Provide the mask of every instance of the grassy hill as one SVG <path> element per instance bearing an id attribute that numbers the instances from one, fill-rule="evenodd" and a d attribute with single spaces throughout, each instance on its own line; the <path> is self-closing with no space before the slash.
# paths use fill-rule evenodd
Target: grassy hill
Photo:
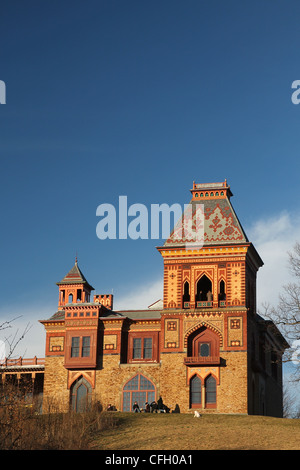
<path id="1" fill-rule="evenodd" d="M 300 420 L 283 419 L 261 416 L 227 415 L 205 415 L 198 419 L 191 414 L 148 414 L 120 413 L 116 412 L 114 416 L 114 426 L 96 435 L 91 448 L 102 450 L 300 450 Z"/>

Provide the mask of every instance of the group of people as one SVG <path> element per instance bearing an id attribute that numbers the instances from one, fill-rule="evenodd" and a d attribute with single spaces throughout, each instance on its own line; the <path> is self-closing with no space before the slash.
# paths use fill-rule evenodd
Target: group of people
<path id="1" fill-rule="evenodd" d="M 163 404 L 161 399 L 160 398 L 159 402 L 153 401 L 149 404 L 147 401 L 145 404 L 145 408 L 140 408 L 138 402 L 136 401 L 134 402 L 133 407 L 133 412 L 137 413 L 140 412 L 156 413 L 161 412 L 167 413 L 171 410 Z M 106 409 L 108 411 L 117 411 L 116 407 L 113 405 L 109 404 Z"/>
<path id="2" fill-rule="evenodd" d="M 140 409 L 140 408 L 137 401 L 135 401 L 133 405 L 133 412 L 142 412 L 140 411 L 148 412 L 153 412 L 157 413 L 158 409 L 158 405 L 156 401 L 151 402 L 151 404 L 150 405 L 147 401 L 145 404 L 145 408 L 144 409 Z"/>
<path id="3" fill-rule="evenodd" d="M 139 405 L 137 401 L 135 401 L 132 407 L 133 412 L 136 413 L 140 413 L 143 411 L 146 413 L 157 413 L 159 412 L 166 413 L 167 411 L 165 404 L 159 407 L 158 403 L 156 401 L 152 401 L 150 404 L 146 401 L 144 410 L 139 407 Z"/>

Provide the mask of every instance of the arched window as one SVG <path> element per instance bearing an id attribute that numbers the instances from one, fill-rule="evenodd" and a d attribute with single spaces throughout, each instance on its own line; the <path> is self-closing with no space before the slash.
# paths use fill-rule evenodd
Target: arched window
<path id="1" fill-rule="evenodd" d="M 69 294 L 68 303 L 73 303 L 73 294 Z"/>
<path id="2" fill-rule="evenodd" d="M 205 275 L 203 275 L 199 280 L 197 283 L 196 290 L 196 299 L 195 297 L 196 302 L 199 301 L 211 301 L 213 300 L 212 293 L 212 283 L 209 278 Z"/>
<path id="3" fill-rule="evenodd" d="M 141 374 L 138 374 L 126 383 L 123 389 L 123 411 L 132 411 L 132 407 L 135 401 L 137 401 L 140 408 L 145 408 L 145 404 L 146 402 L 150 403 L 155 400 L 155 387 L 153 383 Z"/>
<path id="4" fill-rule="evenodd" d="M 87 380 L 81 376 L 72 384 L 70 395 L 70 399 L 71 407 L 74 411 L 79 412 L 84 412 L 88 409 L 91 399 L 91 386 Z"/>
<path id="5" fill-rule="evenodd" d="M 209 329 L 205 327 L 201 327 L 200 329 L 196 330 L 188 336 L 187 350 L 188 356 L 196 358 L 197 357 L 202 358 L 205 363 L 205 358 L 210 359 L 208 358 L 214 357 L 215 359 L 219 357 L 219 347 L 220 341 L 219 337 L 216 333 Z"/>
<path id="6" fill-rule="evenodd" d="M 201 383 L 201 379 L 196 375 L 195 375 L 191 378 L 190 383 L 190 407 L 200 407 L 202 402 L 201 393 L 201 388 L 202 384 Z"/>
<path id="7" fill-rule="evenodd" d="M 190 302 L 189 286 L 189 282 L 187 280 L 184 284 L 183 289 L 183 307 L 189 307 L 189 305 L 185 305 L 185 302 Z"/>
<path id="8" fill-rule="evenodd" d="M 225 284 L 224 280 L 221 280 L 219 286 L 219 300 L 222 301 L 226 300 Z"/>
<path id="9" fill-rule="evenodd" d="M 205 406 L 208 407 L 215 407 L 216 403 L 216 379 L 211 375 L 209 375 L 205 380 Z"/>
<path id="10" fill-rule="evenodd" d="M 65 291 L 64 289 L 60 291 L 61 300 L 61 304 L 64 304 L 65 302 Z"/>
<path id="11" fill-rule="evenodd" d="M 82 290 L 81 289 L 77 289 L 77 301 L 80 301 L 81 303 L 82 297 Z"/>

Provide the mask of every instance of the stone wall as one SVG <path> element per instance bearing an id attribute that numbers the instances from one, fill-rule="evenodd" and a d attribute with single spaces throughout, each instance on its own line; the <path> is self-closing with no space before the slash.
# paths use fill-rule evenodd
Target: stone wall
<path id="1" fill-rule="evenodd" d="M 58 411 L 67 411 L 69 404 L 69 391 L 67 387 L 68 370 L 64 368 L 64 357 L 59 357 L 54 356 L 50 357 L 46 357 L 45 360 L 44 386 L 43 393 L 43 412 L 48 412 L 49 408 L 52 412 Z"/>
<path id="2" fill-rule="evenodd" d="M 220 384 L 217 388 L 217 408 L 220 413 L 248 413 L 248 401 L 247 378 L 247 351 L 232 351 L 230 352 L 222 352 L 221 356 L 226 362 L 226 367 L 220 367 Z"/>

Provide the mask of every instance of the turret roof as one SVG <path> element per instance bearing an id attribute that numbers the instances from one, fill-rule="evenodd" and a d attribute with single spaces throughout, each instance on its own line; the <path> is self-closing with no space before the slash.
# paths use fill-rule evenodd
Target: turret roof
<path id="1" fill-rule="evenodd" d="M 90 285 L 81 271 L 78 266 L 77 259 L 76 257 L 75 264 L 72 268 L 67 274 L 61 281 L 57 283 L 57 285 L 68 284 L 85 284 L 90 290 L 94 290 L 94 288 Z"/>

